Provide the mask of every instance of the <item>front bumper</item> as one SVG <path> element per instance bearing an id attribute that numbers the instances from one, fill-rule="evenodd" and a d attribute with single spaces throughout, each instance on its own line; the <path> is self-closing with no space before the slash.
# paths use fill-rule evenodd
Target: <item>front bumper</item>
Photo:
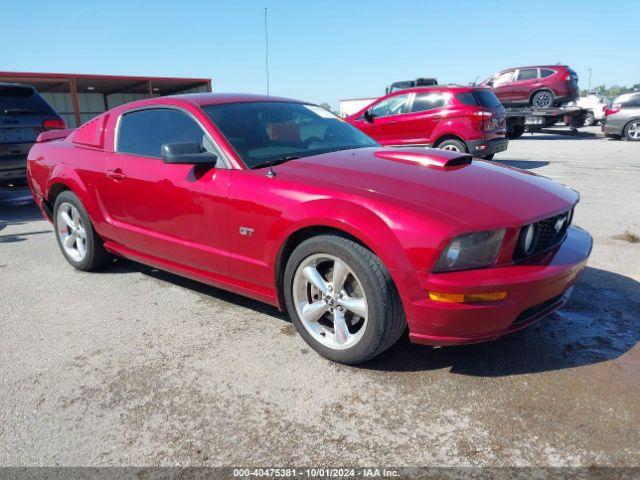
<path id="1" fill-rule="evenodd" d="M 509 141 L 507 138 L 496 138 L 494 139 L 470 140 L 465 142 L 469 153 L 470 154 L 477 157 L 482 157 L 505 151 L 507 150 Z"/>
<path id="2" fill-rule="evenodd" d="M 411 342 L 430 345 L 457 345 L 483 342 L 496 339 L 504 335 L 526 327 L 563 305 L 567 300 L 575 283 L 584 269 L 592 247 L 592 237 L 582 229 L 571 227 L 565 240 L 559 247 L 518 264 L 481 269 L 428 275 L 421 284 L 425 297 L 411 302 L 406 310 Z M 452 293 L 483 293 L 499 291 L 507 291 L 507 297 L 501 301 L 476 303 L 444 303 L 428 299 L 428 291 Z"/>

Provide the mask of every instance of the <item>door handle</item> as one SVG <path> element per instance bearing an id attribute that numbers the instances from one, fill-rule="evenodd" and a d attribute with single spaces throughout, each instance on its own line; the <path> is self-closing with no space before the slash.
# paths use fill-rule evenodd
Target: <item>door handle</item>
<path id="1" fill-rule="evenodd" d="M 397 120 L 393 120 L 388 123 L 392 124 L 397 124 L 398 122 Z"/>
<path id="2" fill-rule="evenodd" d="M 123 180 L 126 176 L 121 170 L 120 168 L 116 168 L 115 170 L 109 170 L 106 172 L 106 176 L 114 180 L 119 181 Z"/>

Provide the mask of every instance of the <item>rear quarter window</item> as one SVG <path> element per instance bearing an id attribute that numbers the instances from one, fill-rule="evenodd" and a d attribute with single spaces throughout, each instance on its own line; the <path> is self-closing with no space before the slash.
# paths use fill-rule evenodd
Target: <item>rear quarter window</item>
<path id="1" fill-rule="evenodd" d="M 7 115 L 31 115 L 35 114 L 48 115 L 55 115 L 55 113 L 49 105 L 33 88 L 20 86 L 4 85 L 0 85 L 0 114 Z"/>
<path id="2" fill-rule="evenodd" d="M 442 93 L 420 93 L 415 96 L 411 109 L 411 112 L 419 112 L 442 107 L 446 104 L 446 99 Z"/>
<path id="3" fill-rule="evenodd" d="M 474 91 L 456 93 L 455 96 L 460 102 L 466 105 L 478 106 L 482 106 L 490 108 L 494 108 L 500 106 L 501 104 L 499 100 L 492 91 L 483 89 Z"/>
<path id="4" fill-rule="evenodd" d="M 549 77 L 555 73 L 555 71 L 550 69 L 541 69 L 540 72 L 540 77 L 543 78 Z"/>

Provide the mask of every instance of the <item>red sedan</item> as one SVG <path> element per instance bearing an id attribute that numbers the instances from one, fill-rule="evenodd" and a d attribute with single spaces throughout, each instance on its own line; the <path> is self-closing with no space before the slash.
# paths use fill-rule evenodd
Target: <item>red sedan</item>
<path id="1" fill-rule="evenodd" d="M 239 293 L 287 309 L 299 333 L 310 346 L 328 358 L 345 363 L 363 362 L 391 347 L 407 328 L 413 342 L 435 345 L 463 344 L 490 340 L 526 326 L 563 304 L 587 261 L 592 242 L 587 232 L 570 225 L 579 194 L 562 185 L 524 171 L 475 160 L 460 152 L 406 148 L 383 148 L 357 129 L 318 106 L 282 98 L 242 95 L 195 94 L 138 101 L 110 110 L 75 130 L 42 133 L 28 156 L 28 177 L 35 201 L 54 224 L 61 251 L 71 265 L 80 270 L 103 268 L 114 254 Z"/>

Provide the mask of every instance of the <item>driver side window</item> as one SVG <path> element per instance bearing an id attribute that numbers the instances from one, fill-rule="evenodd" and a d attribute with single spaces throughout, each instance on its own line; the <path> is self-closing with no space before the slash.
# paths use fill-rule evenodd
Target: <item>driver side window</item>
<path id="1" fill-rule="evenodd" d="M 373 106 L 371 109 L 371 113 L 376 117 L 382 117 L 401 114 L 406 112 L 409 96 L 407 93 L 402 95 L 397 95 L 386 99 Z"/>
<path id="2" fill-rule="evenodd" d="M 497 87 L 503 85 L 513 82 L 514 78 L 514 71 L 509 71 L 496 75 L 493 82 L 493 87 Z"/>
<path id="3" fill-rule="evenodd" d="M 163 144 L 183 142 L 195 142 L 204 149 L 216 153 L 214 148 L 202 129 L 190 116 L 179 110 L 164 108 L 153 108 L 124 113 L 119 122 L 116 148 L 117 152 L 156 158 L 161 158 L 161 148 Z"/>

